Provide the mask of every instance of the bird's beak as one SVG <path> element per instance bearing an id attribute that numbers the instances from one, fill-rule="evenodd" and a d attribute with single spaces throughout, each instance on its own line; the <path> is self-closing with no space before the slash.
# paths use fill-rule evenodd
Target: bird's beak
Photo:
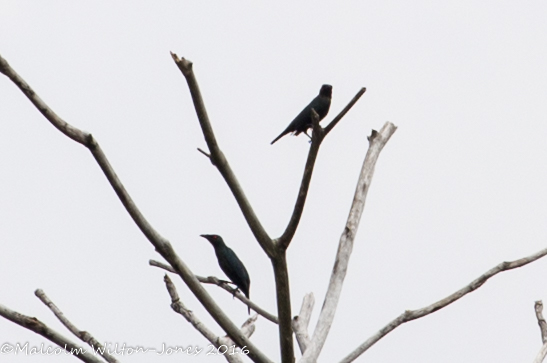
<path id="1" fill-rule="evenodd" d="M 209 240 L 210 235 L 204 234 L 200 235 L 200 237 L 202 237 L 208 240 Z"/>

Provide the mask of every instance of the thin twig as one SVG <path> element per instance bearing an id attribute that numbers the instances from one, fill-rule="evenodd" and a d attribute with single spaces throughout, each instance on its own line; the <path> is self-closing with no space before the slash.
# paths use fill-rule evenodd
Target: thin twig
<path id="1" fill-rule="evenodd" d="M 43 290 L 37 289 L 34 293 L 54 314 L 67 329 L 77 337 L 85 343 L 92 347 L 92 349 L 103 357 L 107 361 L 110 363 L 117 363 L 118 361 L 116 358 L 109 354 L 102 344 L 97 341 L 89 332 L 80 330 L 73 324 L 69 321 L 63 313 L 47 296 Z"/>
<path id="2" fill-rule="evenodd" d="M 183 316 L 190 324 L 212 344 L 218 349 L 222 344 L 228 347 L 231 345 L 229 340 L 227 338 L 218 336 L 205 326 L 205 324 L 198 319 L 192 311 L 186 308 L 180 299 L 175 286 L 166 273 L 164 276 L 164 281 L 169 294 L 171 298 L 171 308 L 176 312 Z M 231 363 L 244 363 L 239 355 L 233 355 L 225 354 L 224 357 Z"/>
<path id="3" fill-rule="evenodd" d="M 210 159 L 211 158 L 210 154 L 206 152 L 200 148 L 197 148 L 198 151 Z"/>
<path id="4" fill-rule="evenodd" d="M 362 88 L 336 117 L 329 124 L 324 130 L 319 124 L 318 114 L 313 109 L 312 118 L 313 132 L 312 141 L 303 174 L 297 199 L 291 217 L 287 226 L 281 237 L 278 238 L 277 242 L 283 249 L 287 249 L 295 233 L 302 215 L 305 204 L 314 167 L 315 162 L 317 157 L 320 145 L 325 137 L 353 106 L 365 92 L 366 88 Z"/>
<path id="5" fill-rule="evenodd" d="M 307 293 L 304 297 L 299 315 L 294 317 L 292 321 L 292 326 L 298 343 L 302 354 L 305 352 L 310 343 L 310 338 L 308 332 L 308 327 L 311 316 L 315 302 L 313 293 Z"/>
<path id="6" fill-rule="evenodd" d="M 370 144 L 361 171 L 358 181 L 353 201 L 347 221 L 346 225 L 340 239 L 338 250 L 329 285 L 317 324 L 315 328 L 311 342 L 299 362 L 306 363 L 316 362 L 330 329 L 336 310 L 351 255 L 353 244 L 359 225 L 362 213 L 364 209 L 367 193 L 370 187 L 376 163 L 380 153 L 385 145 L 396 130 L 396 126 L 387 121 L 379 132 L 373 132 L 369 140 Z"/>
<path id="7" fill-rule="evenodd" d="M 547 255 L 547 247 L 532 255 L 513 261 L 500 263 L 461 289 L 443 299 L 423 308 L 415 310 L 408 310 L 390 322 L 358 347 L 346 357 L 339 362 L 342 363 L 348 363 L 353 361 L 377 342 L 386 335 L 402 324 L 413 320 L 418 319 L 437 311 L 453 303 L 469 293 L 473 292 L 484 284 L 489 279 L 499 273 L 505 271 L 521 267 L 537 260 Z"/>
<path id="8" fill-rule="evenodd" d="M 34 317 L 30 317 L 19 313 L 8 308 L 0 304 L 0 315 L 16 324 L 17 324 L 42 336 L 59 346 L 59 347 L 75 357 L 87 363 L 104 363 L 101 359 L 97 358 L 94 354 L 87 352 L 84 348 L 77 345 L 49 327 L 39 320 Z"/>
<path id="9" fill-rule="evenodd" d="M 244 296 L 238 289 L 230 287 L 229 284 L 213 276 L 205 277 L 200 276 L 196 274 L 196 277 L 201 283 L 217 285 L 234 296 L 248 306 L 253 310 L 268 320 L 278 325 L 278 320 L 276 316 L 266 311 L 253 302 L 249 299 Z M 149 260 L 149 265 L 161 268 L 170 272 L 176 273 L 174 269 L 170 266 L 154 260 Z"/>
<path id="10" fill-rule="evenodd" d="M 171 264 L 189 288 L 215 320 L 239 345 L 249 347 L 249 357 L 256 362 L 271 362 L 268 358 L 251 342 L 240 333 L 239 329 L 220 308 L 202 286 L 191 271 L 175 252 L 168 240 L 159 234 L 144 217 L 117 176 L 101 148 L 91 134 L 82 131 L 68 124 L 53 112 L 36 94 L 30 87 L 9 65 L 0 55 L 0 72 L 6 75 L 14 84 L 20 88 L 27 97 L 53 125 L 66 135 L 89 149 L 129 214 L 140 229 L 162 257 Z"/>

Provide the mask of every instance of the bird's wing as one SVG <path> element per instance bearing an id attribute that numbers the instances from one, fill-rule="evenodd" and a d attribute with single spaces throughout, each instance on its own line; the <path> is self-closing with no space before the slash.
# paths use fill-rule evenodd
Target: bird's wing
<path id="1" fill-rule="evenodd" d="M 224 254 L 222 258 L 219 257 L 219 264 L 221 268 L 228 278 L 242 290 L 244 294 L 248 297 L 249 295 L 250 280 L 249 275 L 245 267 L 241 261 L 237 256 L 231 249 L 227 247 Z"/>

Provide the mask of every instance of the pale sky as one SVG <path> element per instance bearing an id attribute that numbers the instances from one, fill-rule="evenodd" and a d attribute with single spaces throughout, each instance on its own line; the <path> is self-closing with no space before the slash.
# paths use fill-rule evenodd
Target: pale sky
<path id="1" fill-rule="evenodd" d="M 543 1 L 397 1 L 295 2 L 107 1 L 0 1 L 0 53 L 62 119 L 93 134 L 142 212 L 196 274 L 224 278 L 211 247 L 199 234 L 220 234 L 245 264 L 251 277 L 251 298 L 268 311 L 276 313 L 272 266 L 252 235 L 220 174 L 196 148 L 206 147 L 184 78 L 171 59 L 169 50 L 192 61 L 217 139 L 270 236 L 280 236 L 292 212 L 309 146 L 306 136 L 286 136 L 271 147 L 270 143 L 317 93 L 324 82 L 333 85 L 332 105 L 323 126 L 339 112 L 362 86 L 368 91 L 325 140 L 320 151 L 303 217 L 288 253 L 293 313 L 297 315 L 304 293 L 313 292 L 316 298 L 311 330 L 319 313 L 367 145 L 366 136 L 389 120 L 399 127 L 381 154 L 368 197 L 335 321 L 319 362 L 336 362 L 406 309 L 423 308 L 462 287 L 498 263 L 527 256 L 547 246 L 547 144 L 547 4 Z M 0 270 L 0 304 L 39 319 L 74 342 L 78 342 L 33 294 L 40 287 L 79 329 L 90 331 L 99 341 L 160 349 L 162 344 L 206 348 L 209 343 L 171 308 L 161 270 L 148 266 L 148 259 L 161 259 L 124 210 L 89 151 L 58 132 L 4 75 L 0 79 Z M 547 297 L 547 259 L 495 276 L 480 289 L 441 311 L 399 327 L 359 358 L 357 362 L 531 362 L 542 345 L 533 302 Z M 54 344 L 2 318 L 0 322 L 0 344 Z M 252 339 L 271 359 L 278 360 L 277 326 L 260 317 Z M 196 357 L 143 354 L 118 356 L 121 362 L 224 362 L 203 352 Z M 247 317 L 246 307 L 216 286 L 206 288 L 239 326 Z M 218 334 L 222 333 L 181 280 L 172 276 L 186 306 Z M 75 358 L 7 354 L 0 359 L 7 362 L 77 362 Z"/>

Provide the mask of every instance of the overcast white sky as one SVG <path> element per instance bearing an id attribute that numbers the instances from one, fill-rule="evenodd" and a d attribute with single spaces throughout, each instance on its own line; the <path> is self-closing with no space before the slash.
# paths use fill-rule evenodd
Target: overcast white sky
<path id="1" fill-rule="evenodd" d="M 63 119 L 94 134 L 141 211 L 197 274 L 223 276 L 210 245 L 199 234 L 220 233 L 246 265 L 251 277 L 251 296 L 261 307 L 276 312 L 271 264 L 254 239 L 219 173 L 196 149 L 205 145 L 184 79 L 168 54 L 170 50 L 192 61 L 217 138 L 269 234 L 276 237 L 285 229 L 295 199 L 309 145 L 305 136 L 284 138 L 271 147 L 269 143 L 317 93 L 323 82 L 334 85 L 329 122 L 363 85 L 368 91 L 322 144 L 303 218 L 288 252 L 293 311 L 296 315 L 304 294 L 312 291 L 317 298 L 314 320 L 321 306 L 337 248 L 367 146 L 366 136 L 389 120 L 399 127 L 380 157 L 355 245 L 337 315 L 320 362 L 336 362 L 406 309 L 421 308 L 459 289 L 499 262 L 524 257 L 547 246 L 547 144 L 547 4 L 543 1 L 394 1 L 300 2 L 106 1 L 0 1 L 0 53 Z M 170 309 L 162 271 L 148 266 L 149 258 L 160 258 L 131 220 L 88 151 L 54 129 L 8 79 L 0 76 L 0 273 L 0 304 L 40 319 L 75 341 L 32 292 L 41 287 L 79 328 L 90 331 L 99 341 L 160 349 L 162 344 L 207 347 L 207 343 L 185 320 Z M 358 362 L 531 362 L 542 344 L 533 307 L 535 300 L 547 299 L 547 259 L 493 278 L 479 290 L 433 315 L 401 326 L 360 357 Z M 39 345 L 47 340 L 0 318 L 0 343 Z M 253 341 L 275 360 L 279 358 L 276 326 L 260 318 Z M 223 362 L 203 353 L 196 358 L 150 354 L 118 357 L 124 362 Z M 248 315 L 245 307 L 215 286 L 207 289 L 239 325 Z M 175 279 L 184 303 L 213 330 L 221 332 L 180 280 Z M 76 362 L 75 358 L 14 355 L 1 356 L 5 362 Z"/>

